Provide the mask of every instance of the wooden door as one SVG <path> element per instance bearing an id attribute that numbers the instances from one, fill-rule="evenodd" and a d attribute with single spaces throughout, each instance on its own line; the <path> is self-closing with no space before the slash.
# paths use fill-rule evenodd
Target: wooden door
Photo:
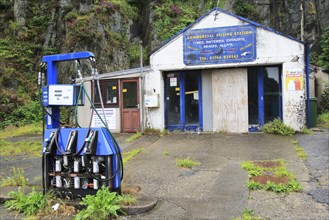
<path id="1" fill-rule="evenodd" d="M 138 79 L 131 79 L 127 80 L 122 80 L 121 83 L 122 105 L 121 111 L 122 121 L 121 119 L 122 127 L 122 132 L 136 132 L 141 129 L 140 128 L 140 115 L 139 90 L 139 86 Z"/>

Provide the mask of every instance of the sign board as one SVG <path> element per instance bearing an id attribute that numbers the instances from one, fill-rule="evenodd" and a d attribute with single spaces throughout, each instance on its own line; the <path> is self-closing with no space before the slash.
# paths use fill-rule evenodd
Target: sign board
<path id="1" fill-rule="evenodd" d="M 108 128 L 111 129 L 116 129 L 116 109 L 114 108 L 105 108 L 104 110 L 106 118 L 106 120 L 108 124 Z M 93 114 L 92 123 L 91 127 L 105 127 L 102 122 L 100 118 L 98 116 L 94 110 Z M 102 108 L 98 108 L 96 109 L 98 113 L 101 117 L 104 122 L 104 117 Z"/>
<path id="2" fill-rule="evenodd" d="M 218 64 L 230 63 L 245 62 L 250 62 L 256 60 L 256 27 L 249 25 L 241 25 L 239 26 L 235 26 L 190 30 L 184 33 L 183 38 L 183 57 L 185 65 L 195 65 Z"/>
<path id="3" fill-rule="evenodd" d="M 286 70 L 286 76 L 285 74 L 286 80 L 286 91 L 299 91 L 303 90 L 303 70 L 301 69 L 292 69 L 290 70 Z"/>

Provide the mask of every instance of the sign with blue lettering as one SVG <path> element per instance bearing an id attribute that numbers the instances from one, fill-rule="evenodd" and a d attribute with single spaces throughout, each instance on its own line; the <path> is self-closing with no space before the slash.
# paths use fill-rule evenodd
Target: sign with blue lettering
<path id="1" fill-rule="evenodd" d="M 248 62 L 254 61 L 256 58 L 256 28 L 251 25 L 243 25 L 239 26 L 234 26 L 214 28 L 190 30 L 184 33 L 183 40 L 183 47 L 184 65 L 222 64 L 225 63 Z"/>

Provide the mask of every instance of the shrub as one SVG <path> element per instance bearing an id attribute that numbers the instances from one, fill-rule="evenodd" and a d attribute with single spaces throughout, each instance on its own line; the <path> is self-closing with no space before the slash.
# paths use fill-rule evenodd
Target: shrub
<path id="1" fill-rule="evenodd" d="M 12 167 L 12 175 L 6 178 L 7 179 L 2 179 L 1 183 L 1 187 L 10 186 L 24 186 L 28 184 L 28 179 L 24 177 L 24 169 L 22 168 L 18 168 Z"/>
<path id="2" fill-rule="evenodd" d="M 322 107 L 321 110 L 324 114 L 324 112 L 329 112 L 329 82 L 325 84 L 325 88 L 322 94 L 321 95 L 321 103 Z"/>
<path id="3" fill-rule="evenodd" d="M 292 128 L 284 124 L 281 120 L 277 118 L 278 119 L 274 119 L 273 121 L 266 124 L 262 127 L 262 131 L 269 134 L 275 134 L 285 136 L 290 136 L 294 134 L 295 132 L 296 131 Z"/>

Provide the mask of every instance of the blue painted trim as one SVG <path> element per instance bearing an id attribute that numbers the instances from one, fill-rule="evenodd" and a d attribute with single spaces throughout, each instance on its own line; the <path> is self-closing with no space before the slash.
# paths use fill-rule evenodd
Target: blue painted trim
<path id="1" fill-rule="evenodd" d="M 165 116 L 164 114 L 165 120 L 165 127 L 167 130 L 168 126 L 168 109 L 167 98 L 168 94 L 167 87 L 167 75 L 164 75 L 164 89 L 165 87 L 164 92 L 164 100 Z"/>
<path id="2" fill-rule="evenodd" d="M 264 78 L 263 74 L 264 68 L 262 67 L 258 69 L 258 103 L 258 122 L 260 126 L 264 125 Z"/>
<path id="3" fill-rule="evenodd" d="M 83 59 L 91 57 L 94 57 L 94 54 L 91 52 L 85 51 L 87 52 L 78 52 L 62 54 L 50 55 L 43 56 L 42 61 L 43 62 L 51 62 L 66 61 L 70 60 Z"/>
<path id="4" fill-rule="evenodd" d="M 184 126 L 186 121 L 185 120 L 185 75 L 181 73 L 179 74 L 180 86 L 180 123 L 182 130 Z"/>
<path id="5" fill-rule="evenodd" d="M 310 109 L 310 87 L 309 83 L 310 67 L 310 61 L 309 57 L 310 53 L 309 45 L 307 42 L 304 46 L 305 54 L 305 63 L 306 81 L 306 86 L 307 104 L 307 128 L 310 128 L 310 114 L 311 116 Z"/>
<path id="6" fill-rule="evenodd" d="M 232 16 L 245 22 L 255 26 L 266 30 L 272 32 L 300 43 L 305 44 L 304 42 L 298 39 L 291 36 L 278 31 L 256 22 L 243 17 L 224 10 L 219 8 L 217 8 L 215 7 L 203 15 L 198 18 L 192 23 L 190 24 L 185 28 L 180 31 L 172 37 L 170 38 L 162 44 L 157 48 L 150 53 L 152 54 L 159 50 L 171 41 L 188 30 L 189 29 L 194 26 L 214 11 L 216 11 L 216 10 L 221 13 L 224 13 L 228 15 Z"/>
<path id="7" fill-rule="evenodd" d="M 202 99 L 202 79 L 201 70 L 198 74 L 198 88 L 199 92 L 198 96 L 199 100 L 198 104 L 199 104 L 198 108 L 199 112 L 199 127 L 202 132 L 203 130 L 203 116 Z"/>
<path id="8" fill-rule="evenodd" d="M 283 110 L 282 105 L 283 107 L 282 100 L 282 76 L 283 78 L 282 71 L 282 65 L 280 66 L 278 66 L 279 73 L 277 74 L 279 74 L 278 79 L 279 77 L 279 116 L 281 120 L 282 122 L 283 120 Z"/>

